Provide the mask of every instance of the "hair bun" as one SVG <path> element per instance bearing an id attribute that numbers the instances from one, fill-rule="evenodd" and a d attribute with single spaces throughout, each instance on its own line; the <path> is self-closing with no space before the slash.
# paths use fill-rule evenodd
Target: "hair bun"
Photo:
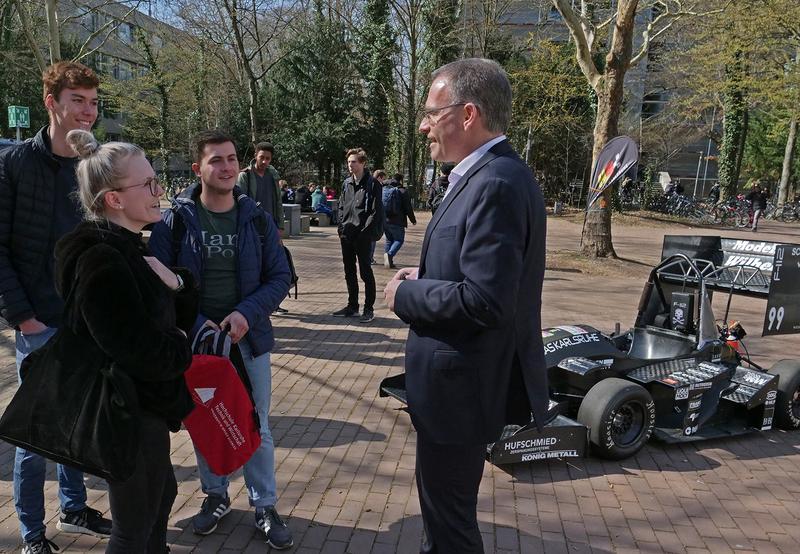
<path id="1" fill-rule="evenodd" d="M 66 138 L 67 142 L 77 154 L 82 159 L 88 158 L 100 148 L 100 145 L 95 138 L 92 133 L 84 130 L 72 130 L 67 133 Z"/>

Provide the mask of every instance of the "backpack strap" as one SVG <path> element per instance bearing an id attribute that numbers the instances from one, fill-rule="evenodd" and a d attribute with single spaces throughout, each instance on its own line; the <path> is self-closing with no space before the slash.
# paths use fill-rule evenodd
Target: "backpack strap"
<path id="1" fill-rule="evenodd" d="M 172 247 L 173 263 L 177 264 L 178 256 L 181 250 L 181 244 L 186 233 L 186 227 L 182 217 L 178 215 L 176 210 L 172 209 L 171 241 Z"/>

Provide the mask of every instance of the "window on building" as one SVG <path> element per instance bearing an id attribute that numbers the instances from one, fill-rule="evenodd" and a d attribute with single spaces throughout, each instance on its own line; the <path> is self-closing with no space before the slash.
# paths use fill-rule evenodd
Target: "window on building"
<path id="1" fill-rule="evenodd" d="M 125 44 L 133 44 L 133 29 L 131 25 L 122 21 L 117 28 L 117 36 L 119 40 Z"/>
<path id="2" fill-rule="evenodd" d="M 666 93 L 662 91 L 656 91 L 643 96 L 641 115 L 642 120 L 646 120 L 660 113 L 664 109 L 666 102 Z"/>
<path id="3" fill-rule="evenodd" d="M 550 8 L 547 18 L 548 21 L 561 21 L 562 17 L 560 13 L 557 8 L 553 6 L 553 7 Z"/>

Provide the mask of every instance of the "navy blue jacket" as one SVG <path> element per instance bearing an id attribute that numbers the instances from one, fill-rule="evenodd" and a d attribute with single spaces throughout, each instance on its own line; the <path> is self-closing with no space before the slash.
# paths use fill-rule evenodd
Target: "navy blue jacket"
<path id="1" fill-rule="evenodd" d="M 238 207 L 237 240 L 238 282 L 231 285 L 237 287 L 239 302 L 235 308 L 248 322 L 249 330 L 245 337 L 255 356 L 270 352 L 274 345 L 274 336 L 269 316 L 280 304 L 289 291 L 290 272 L 284 251 L 280 243 L 275 223 L 256 203 L 235 186 L 233 192 Z M 162 220 L 154 226 L 148 245 L 151 253 L 166 265 L 189 268 L 202 289 L 203 284 L 202 277 L 206 255 L 202 242 L 196 204 L 199 200 L 200 184 L 195 184 L 188 188 L 180 197 L 173 199 L 172 208 L 164 212 Z M 176 258 L 174 250 L 172 227 L 174 217 L 181 217 L 185 229 Z M 199 313 L 192 334 L 196 333 L 209 318 Z M 264 228 L 263 240 L 258 231 Z M 263 219 L 262 223 L 255 223 L 258 218 Z"/>
<path id="2" fill-rule="evenodd" d="M 436 444 L 486 444 L 498 439 L 505 423 L 530 423 L 531 415 L 539 426 L 544 422 L 549 398 L 541 331 L 541 297 L 545 265 L 545 213 L 542 195 L 531 172 L 506 141 L 496 144 L 464 175 L 442 203 L 428 225 L 422 248 L 418 279 L 402 281 L 395 297 L 395 313 L 411 326 L 406 347 L 406 388 L 410 415 L 418 433 Z"/>
<path id="3" fill-rule="evenodd" d="M 40 277 L 53 256 L 53 248 L 58 237 L 53 237 L 53 221 L 55 206 L 55 182 L 60 166 L 47 144 L 48 127 L 45 126 L 32 138 L 20 144 L 4 149 L 0 155 L 0 316 L 10 325 L 15 327 L 34 316 L 48 326 L 55 327 L 60 325 L 64 302 L 57 296 L 54 283 L 42 283 Z"/>

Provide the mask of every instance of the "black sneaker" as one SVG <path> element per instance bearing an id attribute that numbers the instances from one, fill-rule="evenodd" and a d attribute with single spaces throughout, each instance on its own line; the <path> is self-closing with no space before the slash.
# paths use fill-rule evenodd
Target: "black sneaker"
<path id="1" fill-rule="evenodd" d="M 289 312 L 289 310 L 281 307 L 282 306 L 280 306 L 275 309 L 274 313 L 279 314 L 285 314 Z"/>
<path id="2" fill-rule="evenodd" d="M 194 534 L 207 535 L 213 532 L 217 527 L 219 521 L 231 511 L 230 502 L 229 498 L 215 495 L 208 495 L 203 502 L 200 512 L 193 517 L 192 521 Z"/>
<path id="3" fill-rule="evenodd" d="M 336 317 L 352 317 L 358 314 L 358 309 L 350 306 L 346 306 L 346 307 L 340 310 L 333 312 L 332 315 Z"/>
<path id="4" fill-rule="evenodd" d="M 71 512 L 62 513 L 59 520 L 56 525 L 57 529 L 63 532 L 69 533 L 86 534 L 104 538 L 111 537 L 112 521 L 103 517 L 100 511 L 87 507 L 82 510 Z"/>
<path id="5" fill-rule="evenodd" d="M 22 554 L 52 554 L 53 551 L 58 552 L 60 549 L 56 544 L 42 536 L 40 538 L 34 541 L 24 543 L 22 551 Z"/>
<path id="6" fill-rule="evenodd" d="M 268 506 L 265 508 L 256 508 L 255 518 L 256 520 L 256 527 L 264 533 L 268 544 L 273 548 L 279 550 L 287 549 L 293 547 L 293 539 L 290 531 L 273 506 Z"/>
<path id="7" fill-rule="evenodd" d="M 367 309 L 365 308 L 360 319 L 360 323 L 368 323 L 374 320 L 374 313 L 373 309 Z"/>

